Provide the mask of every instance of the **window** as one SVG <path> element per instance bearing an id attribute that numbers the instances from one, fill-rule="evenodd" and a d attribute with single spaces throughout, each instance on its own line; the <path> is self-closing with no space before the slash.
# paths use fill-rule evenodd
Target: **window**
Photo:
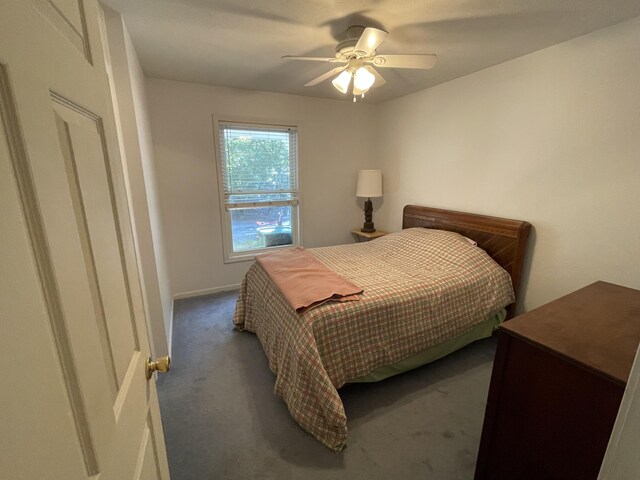
<path id="1" fill-rule="evenodd" d="M 219 141 L 218 169 L 221 197 L 225 254 L 225 262 L 250 258 L 256 253 L 280 247 L 299 243 L 298 220 L 297 155 L 297 131 L 296 127 L 233 123 L 220 121 L 218 125 Z"/>

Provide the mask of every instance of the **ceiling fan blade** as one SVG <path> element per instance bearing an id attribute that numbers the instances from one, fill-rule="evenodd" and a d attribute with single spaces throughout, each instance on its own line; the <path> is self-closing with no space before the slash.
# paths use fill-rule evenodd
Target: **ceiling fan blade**
<path id="1" fill-rule="evenodd" d="M 371 60 L 370 62 L 377 67 L 384 68 L 398 68 L 421 69 L 431 69 L 435 64 L 438 56 L 434 54 L 413 55 L 409 54 L 407 55 L 378 55 Z"/>
<path id="2" fill-rule="evenodd" d="M 386 84 L 386 81 L 373 67 L 369 66 L 364 67 L 371 73 L 375 76 L 375 82 L 371 88 L 375 88 L 383 85 Z"/>
<path id="3" fill-rule="evenodd" d="M 323 81 L 328 79 L 346 69 L 346 66 L 342 66 L 333 69 L 330 71 L 310 81 L 304 85 L 305 87 L 314 86 L 322 82 Z"/>
<path id="4" fill-rule="evenodd" d="M 372 55 L 375 51 L 388 35 L 388 32 L 374 28 L 368 26 L 363 32 L 354 48 L 354 53 L 359 57 L 366 57 Z"/>
<path id="5" fill-rule="evenodd" d="M 333 62 L 337 62 L 344 63 L 347 61 L 338 58 L 332 57 L 318 57 L 300 56 L 286 55 L 281 57 L 282 59 L 295 60 L 312 61 Z"/>

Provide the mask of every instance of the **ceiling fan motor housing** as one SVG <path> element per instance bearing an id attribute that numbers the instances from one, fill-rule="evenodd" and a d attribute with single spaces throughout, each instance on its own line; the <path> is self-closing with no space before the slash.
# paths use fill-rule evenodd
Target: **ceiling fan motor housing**
<path id="1" fill-rule="evenodd" d="M 336 48 L 336 57 L 342 59 L 347 60 L 352 57 L 356 56 L 355 51 L 354 53 L 354 48 L 357 43 L 357 39 L 348 39 L 339 43 Z"/>
<path id="2" fill-rule="evenodd" d="M 367 56 L 367 52 L 363 51 L 355 51 L 355 47 L 357 44 L 365 29 L 365 27 L 358 25 L 353 25 L 348 28 L 346 32 L 347 38 L 339 43 L 336 48 L 336 57 L 342 59 L 347 60 L 351 58 L 361 58 Z M 371 56 L 375 55 L 374 51 Z"/>

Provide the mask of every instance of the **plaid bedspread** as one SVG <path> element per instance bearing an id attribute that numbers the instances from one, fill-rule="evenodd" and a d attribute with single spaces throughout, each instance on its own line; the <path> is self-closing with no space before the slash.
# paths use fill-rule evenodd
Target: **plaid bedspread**
<path id="1" fill-rule="evenodd" d="M 270 368 L 276 375 L 275 393 L 284 399 L 292 416 L 301 426 L 329 448 L 338 452 L 345 447 L 347 435 L 347 418 L 337 390 L 348 381 L 369 373 L 379 366 L 393 364 L 427 348 L 462 334 L 489 315 L 513 302 L 514 296 L 509 275 L 484 252 L 456 233 L 418 228 L 413 228 L 387 235 L 371 242 L 310 249 L 323 263 L 365 290 L 359 302 L 328 303 L 302 314 L 296 313 L 259 265 L 252 265 L 243 281 L 233 320 L 235 328 L 256 333 L 267 355 Z"/>

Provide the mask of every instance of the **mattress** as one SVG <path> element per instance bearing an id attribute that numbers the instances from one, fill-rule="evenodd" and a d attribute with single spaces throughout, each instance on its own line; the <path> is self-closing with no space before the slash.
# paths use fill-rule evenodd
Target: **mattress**
<path id="1" fill-rule="evenodd" d="M 466 346 L 475 341 L 492 336 L 493 333 L 506 318 L 506 310 L 503 309 L 498 312 L 490 315 L 486 320 L 473 326 L 467 331 L 460 335 L 433 346 L 427 348 L 403 360 L 391 365 L 384 365 L 377 368 L 367 374 L 347 382 L 348 383 L 369 383 L 381 381 L 392 376 L 400 374 L 428 364 L 444 357 Z"/>

